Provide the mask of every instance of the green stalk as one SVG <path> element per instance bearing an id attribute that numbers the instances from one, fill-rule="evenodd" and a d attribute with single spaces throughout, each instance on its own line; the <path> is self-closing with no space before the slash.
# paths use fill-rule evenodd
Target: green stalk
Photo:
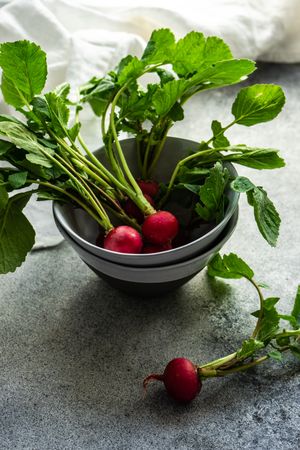
<path id="1" fill-rule="evenodd" d="M 165 144 L 166 140 L 168 136 L 168 132 L 172 125 L 172 122 L 170 122 L 164 131 L 163 136 L 155 151 L 154 157 L 151 163 L 147 173 L 148 177 L 151 177 L 152 173 L 155 168 L 160 157 Z"/>
<path id="2" fill-rule="evenodd" d="M 126 223 L 130 226 L 134 228 L 139 232 L 141 233 L 141 227 L 137 222 L 136 220 L 128 216 L 122 208 L 119 208 L 119 212 L 112 208 L 108 205 L 106 205 L 108 210 L 117 218 L 123 223 L 125 222 Z"/>
<path id="3" fill-rule="evenodd" d="M 94 180 L 98 182 L 100 186 L 101 186 L 105 189 L 112 191 L 112 198 L 116 199 L 115 198 L 114 189 L 100 177 L 88 167 L 84 165 L 84 163 L 73 157 L 72 162 L 75 166 L 79 168 L 91 176 Z"/>
<path id="4" fill-rule="evenodd" d="M 85 210 L 94 220 L 98 222 L 98 223 L 101 227 L 103 226 L 101 221 L 97 215 L 83 202 L 72 194 L 57 186 L 47 182 L 44 182 L 36 180 L 27 179 L 28 184 L 29 183 L 36 184 L 47 187 L 51 189 L 55 190 L 68 197 L 75 202 Z"/>
<path id="5" fill-rule="evenodd" d="M 107 187 L 110 185 L 106 182 L 111 180 L 109 178 L 107 175 L 108 170 L 104 167 L 96 157 L 87 149 L 89 153 L 88 156 L 93 155 L 93 156 L 98 163 L 99 164 L 95 165 L 85 157 L 78 151 L 75 150 L 71 147 L 62 139 L 51 132 L 52 137 L 70 154 L 74 157 L 78 158 L 86 164 L 87 164 L 95 170 L 95 172 L 98 172 L 104 179 L 102 183 L 106 183 Z"/>
<path id="6" fill-rule="evenodd" d="M 217 359 L 213 361 L 201 366 L 201 368 L 211 368 L 215 369 L 235 359 L 237 355 L 237 352 L 235 352 L 222 358 Z M 200 369 L 200 366 L 199 367 Z"/>
<path id="7" fill-rule="evenodd" d="M 142 175 L 143 179 L 147 180 L 148 166 L 148 162 L 152 145 L 152 139 L 155 133 L 155 126 L 153 126 L 151 132 L 150 132 L 146 148 L 145 152 L 144 159 L 142 167 Z"/>
<path id="8" fill-rule="evenodd" d="M 166 193 L 160 201 L 158 207 L 159 208 L 163 205 L 168 198 L 175 182 L 179 171 L 182 166 L 187 162 L 193 159 L 197 158 L 206 154 L 214 153 L 216 151 L 221 151 L 218 149 L 219 150 L 213 149 L 209 149 L 207 150 L 202 150 L 191 155 L 179 161 L 176 166 L 173 172 L 170 180 L 168 186 Z"/>
<path id="9" fill-rule="evenodd" d="M 206 368 L 202 366 L 203 367 L 197 367 L 197 369 L 198 375 L 201 380 L 204 380 L 208 378 L 219 377 L 223 377 L 234 373 L 241 372 L 245 371 L 269 359 L 269 355 L 265 355 L 249 363 L 240 365 L 235 367 L 226 369 Z"/>
<path id="10" fill-rule="evenodd" d="M 125 186 L 98 160 L 98 166 L 96 166 L 90 161 L 81 154 L 76 152 L 69 146 L 67 144 L 64 140 L 58 137 L 53 133 L 51 134 L 57 142 L 68 152 L 73 156 L 80 159 L 84 165 L 88 165 L 94 172 L 98 173 L 100 177 L 104 177 L 104 178 L 112 183 L 119 189 L 124 192 L 128 195 L 133 194 L 129 187 Z M 111 188 L 111 184 L 106 183 L 107 188 Z M 94 180 L 96 175 L 93 173 Z M 104 179 L 101 183 L 105 183 Z M 86 170 L 86 167 L 83 169 Z M 92 172 L 89 173 L 92 174 Z"/>
<path id="11" fill-rule="evenodd" d="M 205 143 L 208 145 L 217 137 L 224 133 L 226 130 L 233 126 L 236 122 L 236 120 L 233 121 L 225 127 L 221 129 L 221 131 L 214 136 L 213 136 Z"/>
<path id="12" fill-rule="evenodd" d="M 106 116 L 109 106 L 109 102 L 106 106 L 101 118 L 101 124 L 102 140 L 106 134 L 105 126 Z"/>
<path id="13" fill-rule="evenodd" d="M 75 185 L 79 187 L 79 188 L 86 196 L 90 201 L 101 218 L 102 222 L 102 227 L 107 231 L 108 231 L 113 228 L 113 227 L 106 213 L 101 210 L 96 203 L 93 198 L 87 190 L 71 172 L 60 162 L 51 155 L 50 155 L 42 149 L 41 148 L 42 153 L 47 157 L 55 164 L 59 167 L 74 181 Z M 67 163 L 63 160 L 66 165 Z"/>
<path id="14" fill-rule="evenodd" d="M 101 215 L 109 220 L 105 210 L 101 203 L 92 190 L 88 185 L 86 181 L 79 173 L 77 173 L 75 169 L 69 164 L 59 155 L 55 155 L 61 160 L 61 162 L 67 165 L 68 169 L 75 174 L 75 178 L 76 176 L 79 178 L 81 186 L 83 186 L 84 187 L 89 199 L 92 203 L 94 207 L 98 212 L 101 211 Z M 112 229 L 113 228 L 111 224 L 110 224 Z"/>
<path id="15" fill-rule="evenodd" d="M 115 156 L 113 146 L 113 141 L 111 136 L 110 133 L 107 139 L 107 146 L 106 146 L 108 158 L 112 167 L 113 170 L 116 175 L 116 176 L 123 184 L 128 185 L 128 183 L 120 166 Z"/>
<path id="16" fill-rule="evenodd" d="M 114 113 L 117 102 L 120 96 L 124 91 L 128 85 L 131 80 L 122 87 L 116 95 L 113 101 L 111 106 L 110 121 L 110 125 L 115 142 L 117 153 L 124 170 L 125 174 L 130 182 L 136 194 L 132 199 L 137 205 L 146 215 L 150 215 L 156 212 L 155 210 L 145 198 L 140 188 L 132 174 L 127 164 L 127 162 L 122 150 L 118 137 L 115 126 L 114 119 Z"/>
<path id="17" fill-rule="evenodd" d="M 262 319 L 263 319 L 263 312 L 264 298 L 260 288 L 254 280 L 250 278 L 247 278 L 250 283 L 254 286 L 258 294 L 260 303 L 260 307 L 258 321 L 257 319 L 256 325 L 251 337 L 254 339 L 257 335 L 259 331 Z"/>
<path id="18" fill-rule="evenodd" d="M 115 173 L 119 180 L 126 184 L 127 183 L 125 178 L 123 172 L 119 166 L 118 162 L 115 157 L 113 150 L 112 143 L 111 135 L 107 136 L 108 131 L 106 133 L 105 127 L 106 115 L 109 107 L 108 103 L 102 115 L 101 122 L 101 126 L 102 138 L 103 142 L 105 137 L 106 137 L 108 141 L 108 144 L 106 145 L 107 153 L 110 163 Z"/>
<path id="19" fill-rule="evenodd" d="M 275 338 L 291 337 L 300 336 L 300 329 L 296 329 L 298 330 L 286 330 L 280 333 L 276 334 Z"/>

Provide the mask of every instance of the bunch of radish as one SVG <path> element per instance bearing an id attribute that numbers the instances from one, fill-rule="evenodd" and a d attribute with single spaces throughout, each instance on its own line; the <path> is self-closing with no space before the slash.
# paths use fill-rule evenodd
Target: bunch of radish
<path id="1" fill-rule="evenodd" d="M 145 217 L 140 208 L 134 203 L 132 199 L 127 198 L 124 205 L 124 210 L 128 216 L 136 220 L 137 223 L 141 225 L 141 233 L 131 226 L 125 225 L 118 226 L 109 230 L 104 239 L 103 243 L 103 247 L 107 250 L 123 253 L 130 253 L 134 254 L 145 253 L 155 253 L 172 249 L 172 240 L 177 236 L 179 229 L 179 224 L 177 218 L 171 213 L 167 211 L 157 211 L 154 209 L 155 203 L 154 198 L 158 193 L 159 187 L 157 183 L 151 180 L 147 181 L 139 180 L 137 182 L 143 194 L 144 199 L 153 207 L 153 212 Z"/>

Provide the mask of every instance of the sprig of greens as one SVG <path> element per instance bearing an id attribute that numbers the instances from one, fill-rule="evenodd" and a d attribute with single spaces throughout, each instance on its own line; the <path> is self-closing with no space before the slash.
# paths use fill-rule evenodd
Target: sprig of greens
<path id="1" fill-rule="evenodd" d="M 245 59 L 235 59 L 227 45 L 217 37 L 205 37 L 202 33 L 192 32 L 177 41 L 170 29 L 160 29 L 153 32 L 141 58 L 129 55 L 122 59 L 115 69 L 102 78 L 94 77 L 80 89 L 81 97 L 76 104 L 69 100 L 70 87 L 68 83 L 58 86 L 50 92 L 43 93 L 47 75 L 46 53 L 36 44 L 25 40 L 0 44 L 0 67 L 2 71 L 2 91 L 5 101 L 24 116 L 24 122 L 13 116 L 0 115 L 0 159 L 8 162 L 10 167 L 0 168 L 0 214 L 1 258 L 0 273 L 10 272 L 21 264 L 34 242 L 34 233 L 23 216 L 23 203 L 8 194 L 15 190 L 34 187 L 24 198 L 28 199 L 32 192 L 36 192 L 39 200 L 57 200 L 72 203 L 86 210 L 106 232 L 112 228 L 111 215 L 139 229 L 137 222 L 126 214 L 122 206 L 124 199 L 130 198 L 146 217 L 155 211 L 145 197 L 130 170 L 118 136 L 121 131 L 127 131 L 136 138 L 138 152 L 136 157 L 144 180 L 153 173 L 163 150 L 168 132 L 175 122 L 184 119 L 184 103 L 194 95 L 203 91 L 239 83 L 255 70 L 255 62 Z M 260 232 L 271 245 L 275 245 L 279 233 L 280 217 L 264 189 L 240 177 L 234 180 L 228 174 L 226 163 L 232 162 L 258 169 L 273 169 L 283 167 L 284 162 L 276 149 L 231 145 L 224 133 L 235 124 L 248 126 L 274 119 L 284 105 L 284 94 L 279 86 L 263 84 L 241 89 L 232 106 L 233 121 L 225 126 L 216 120 L 212 122 L 212 137 L 206 142 L 199 140 L 199 149 L 179 162 L 167 186 L 160 191 L 165 194 L 160 200 L 161 206 L 173 189 L 187 189 L 195 195 L 195 214 L 205 221 L 220 221 L 225 213 L 228 189 L 245 192 L 254 212 Z M 80 112 L 84 103 L 89 103 L 97 116 L 101 117 L 102 134 L 110 169 L 96 158 L 81 136 Z M 139 79 L 149 72 L 157 77 L 157 82 L 149 83 L 146 88 L 140 86 Z M 16 231 L 27 229 L 21 241 L 15 238 Z M 69 118 L 75 115 L 76 120 L 71 123 Z M 12 241 L 16 244 L 11 252 Z M 14 228 L 10 226 L 13 216 Z"/>
<path id="2" fill-rule="evenodd" d="M 118 167 L 118 159 L 113 150 L 113 142 L 118 147 L 118 132 L 125 131 L 136 137 L 138 148 L 138 160 L 142 176 L 146 179 L 152 175 L 162 153 L 168 132 L 175 122 L 184 118 L 183 106 L 187 100 L 197 93 L 207 90 L 234 84 L 246 79 L 255 69 L 255 62 L 243 59 L 234 59 L 229 48 L 221 39 L 214 37 L 205 37 L 202 33 L 192 32 L 176 42 L 171 30 L 161 29 L 153 32 L 141 59 L 130 56 L 123 58 L 116 69 L 103 78 L 93 78 L 81 89 L 82 103 L 88 102 L 98 116 L 102 116 L 102 130 L 112 167 Z M 210 139 L 199 144 L 199 150 L 179 161 L 171 177 L 164 195 L 159 203 L 159 207 L 163 206 L 174 188 L 184 188 L 200 195 L 195 210 L 199 217 L 205 220 L 221 220 L 225 211 L 226 191 L 232 184 L 219 182 L 212 190 L 207 188 L 214 176 L 216 163 L 232 162 L 259 170 L 266 169 L 278 169 L 285 165 L 277 149 L 231 145 L 224 133 L 235 124 L 250 126 L 272 120 L 278 115 L 285 103 L 285 96 L 280 86 L 269 84 L 258 84 L 241 89 L 234 100 L 231 111 L 234 118 L 228 125 L 224 126 L 217 120 L 213 120 L 211 126 L 213 135 Z M 280 218 L 273 204 L 262 187 L 256 187 L 248 196 L 249 205 L 254 207 L 254 215 L 260 232 L 270 245 L 275 246 L 279 234 Z M 148 72 L 156 74 L 159 81 L 147 85 L 146 89 L 138 84 L 138 79 Z M 113 117 L 110 113 L 110 125 L 106 128 L 106 118 L 113 103 Z M 192 182 L 186 178 L 190 175 L 194 178 Z M 200 175 L 198 179 L 195 175 L 198 169 Z M 209 169 L 205 175 L 201 169 Z"/>
<path id="3" fill-rule="evenodd" d="M 0 44 L 0 66 L 2 70 L 2 91 L 5 101 L 14 107 L 25 116 L 26 124 L 13 116 L 0 115 L 0 134 L 4 139 L 0 139 L 0 159 L 9 162 L 13 167 L 0 167 L 0 273 L 14 271 L 24 260 L 34 243 L 34 231 L 22 211 L 32 193 L 37 193 L 38 200 L 58 200 L 66 202 L 70 201 L 88 212 L 107 233 L 113 226 L 107 210 L 123 221 L 139 229 L 137 222 L 126 214 L 120 203 L 121 195 L 130 197 L 142 210 L 153 211 L 152 207 L 144 197 L 138 186 L 110 171 L 93 155 L 80 136 L 80 123 L 78 119 L 71 127 L 69 121 L 71 108 L 80 111 L 80 106 L 72 104 L 68 98 L 70 87 L 67 83 L 57 87 L 53 91 L 41 94 L 46 82 L 47 70 L 46 53 L 37 45 L 27 40 Z M 33 190 L 9 197 L 10 191 L 35 185 Z"/>
<path id="4" fill-rule="evenodd" d="M 254 271 L 240 258 L 234 254 L 230 253 L 221 257 L 218 253 L 208 265 L 208 275 L 212 277 L 217 277 L 227 279 L 239 279 L 243 278 L 249 281 L 255 288 L 259 297 L 260 309 L 251 314 L 257 318 L 256 325 L 251 336 L 243 341 L 239 349 L 231 354 L 198 367 L 199 376 L 203 379 L 214 377 L 222 377 L 232 373 L 241 372 L 258 365 L 266 361 L 271 358 L 278 361 L 282 361 L 285 352 L 290 352 L 300 360 L 300 284 L 298 287 L 292 310 L 290 315 L 284 315 L 278 312 L 276 306 L 279 300 L 279 297 L 274 297 L 264 298 L 260 286 L 254 279 Z M 287 322 L 293 329 L 285 328 L 280 329 L 280 320 Z"/>

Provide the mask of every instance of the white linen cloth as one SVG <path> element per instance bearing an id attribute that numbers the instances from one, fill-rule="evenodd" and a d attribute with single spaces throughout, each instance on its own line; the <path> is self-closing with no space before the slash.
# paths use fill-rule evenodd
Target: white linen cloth
<path id="1" fill-rule="evenodd" d="M 235 57 L 245 57 L 267 61 L 292 63 L 300 61 L 300 0 L 236 0 L 166 1 L 144 1 L 142 6 L 137 6 L 138 1 L 130 1 L 131 6 L 113 6 L 117 3 L 111 0 L 106 3 L 96 0 L 13 0 L 0 9 L 0 42 L 28 39 L 37 42 L 46 51 L 49 71 L 46 89 L 51 89 L 56 85 L 66 81 L 70 82 L 74 89 L 94 75 L 101 76 L 127 54 L 141 55 L 143 48 L 153 29 L 163 27 L 170 27 L 178 38 L 192 30 L 202 31 L 206 35 L 217 35 L 223 38 L 230 46 Z M 50 204 L 31 201 L 28 206 L 26 212 L 37 232 L 36 249 L 58 244 L 61 238 L 53 222 Z M 87 109 L 81 118 L 83 125 L 83 134 L 92 149 L 99 147 L 100 137 L 95 131 L 100 128 L 91 111 Z M 0 113 L 13 113 L 12 109 L 5 105 L 0 93 Z"/>

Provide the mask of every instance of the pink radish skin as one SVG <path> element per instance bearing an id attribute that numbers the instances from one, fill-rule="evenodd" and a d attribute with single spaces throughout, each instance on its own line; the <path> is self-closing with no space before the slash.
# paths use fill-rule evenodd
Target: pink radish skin
<path id="1" fill-rule="evenodd" d="M 168 243 L 159 245 L 149 244 L 145 244 L 143 248 L 142 253 L 147 254 L 152 253 L 156 253 L 165 251 L 170 250 L 172 249 L 172 245 L 169 241 Z"/>
<path id="2" fill-rule="evenodd" d="M 159 211 L 151 215 L 146 218 L 142 226 L 142 232 L 145 238 L 145 240 L 151 243 L 160 245 L 171 241 L 177 234 L 179 230 L 179 224 L 177 219 L 174 215 L 167 211 Z"/>
<path id="3" fill-rule="evenodd" d="M 168 363 L 162 375 L 158 374 L 150 374 L 143 382 L 144 389 L 146 389 L 149 382 L 155 380 L 163 382 L 170 397 L 171 397 L 178 402 L 183 403 L 187 403 L 193 400 L 199 393 L 201 391 L 202 385 L 201 381 L 197 373 L 197 369 L 191 361 L 185 358 L 175 358 Z"/>
<path id="4" fill-rule="evenodd" d="M 109 250 L 121 253 L 128 253 L 137 254 L 141 253 L 143 243 L 141 235 L 133 227 L 125 226 L 119 226 L 111 230 L 107 235 L 104 240 L 103 247 L 107 250 Z"/>
<path id="5" fill-rule="evenodd" d="M 144 216 L 142 212 L 134 202 L 129 198 L 125 200 L 124 206 L 124 210 L 128 216 L 129 216 L 135 219 L 139 224 L 143 223 L 144 219 Z M 151 196 L 147 195 L 149 194 L 144 194 L 144 196 L 150 204 L 154 207 L 154 201 Z"/>
<path id="6" fill-rule="evenodd" d="M 158 183 L 152 180 L 137 180 L 137 182 L 144 195 L 146 194 L 154 198 L 158 193 L 159 189 L 159 187 Z"/>

